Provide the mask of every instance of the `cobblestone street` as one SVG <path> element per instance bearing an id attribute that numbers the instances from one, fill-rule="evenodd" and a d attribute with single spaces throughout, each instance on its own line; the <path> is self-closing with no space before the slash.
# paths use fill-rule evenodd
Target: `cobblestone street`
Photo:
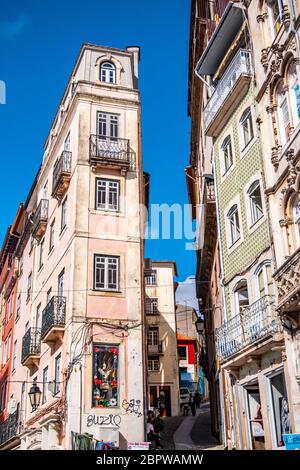
<path id="1" fill-rule="evenodd" d="M 209 403 L 201 404 L 201 408 L 197 412 L 196 416 L 189 416 L 185 417 L 181 416 L 166 418 L 164 420 L 165 428 L 161 436 L 161 440 L 165 450 L 222 450 L 223 448 L 211 434 L 210 427 L 210 420 Z"/>

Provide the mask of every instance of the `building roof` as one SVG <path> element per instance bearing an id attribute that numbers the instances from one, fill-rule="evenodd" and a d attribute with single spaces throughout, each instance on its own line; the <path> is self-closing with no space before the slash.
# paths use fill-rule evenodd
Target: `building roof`
<path id="1" fill-rule="evenodd" d="M 181 333 L 177 333 L 177 340 L 182 341 L 197 341 L 197 338 L 195 337 L 189 337 Z"/>

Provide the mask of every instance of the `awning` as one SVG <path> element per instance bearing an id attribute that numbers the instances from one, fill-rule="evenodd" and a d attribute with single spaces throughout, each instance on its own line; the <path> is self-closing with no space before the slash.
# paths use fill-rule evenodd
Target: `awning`
<path id="1" fill-rule="evenodd" d="M 244 20 L 244 7 L 241 5 L 236 3 L 230 2 L 226 8 L 219 23 L 214 32 L 196 67 L 196 75 L 213 75 L 216 71 L 221 61 L 224 57 L 229 48 L 241 27 L 242 27 Z"/>

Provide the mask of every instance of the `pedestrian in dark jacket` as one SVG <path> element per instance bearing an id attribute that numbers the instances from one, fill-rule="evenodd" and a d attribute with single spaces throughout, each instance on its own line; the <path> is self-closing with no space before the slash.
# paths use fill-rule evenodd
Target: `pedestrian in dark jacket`
<path id="1" fill-rule="evenodd" d="M 199 408 L 200 406 L 201 400 L 201 396 L 199 392 L 197 390 L 194 395 L 195 402 L 196 408 Z"/>
<path id="2" fill-rule="evenodd" d="M 194 394 L 190 393 L 189 404 L 190 407 L 192 412 L 192 415 L 195 416 L 196 412 L 195 400 L 193 395 Z"/>

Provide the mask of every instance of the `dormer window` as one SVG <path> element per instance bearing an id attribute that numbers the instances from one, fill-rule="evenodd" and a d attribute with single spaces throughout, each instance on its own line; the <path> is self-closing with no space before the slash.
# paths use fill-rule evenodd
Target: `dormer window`
<path id="1" fill-rule="evenodd" d="M 100 78 L 101 82 L 112 83 L 116 83 L 116 69 L 113 63 L 109 62 L 103 62 L 100 66 Z"/>

